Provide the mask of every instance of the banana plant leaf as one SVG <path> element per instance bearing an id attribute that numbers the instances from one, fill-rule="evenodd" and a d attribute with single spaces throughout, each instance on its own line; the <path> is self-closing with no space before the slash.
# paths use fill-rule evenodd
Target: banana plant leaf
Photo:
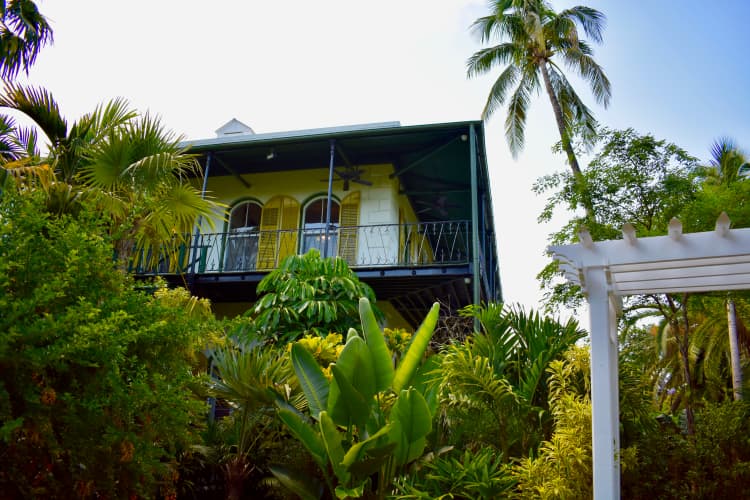
<path id="1" fill-rule="evenodd" d="M 363 332 L 367 347 L 370 351 L 375 374 L 375 387 L 377 392 L 384 391 L 390 387 L 394 376 L 393 362 L 383 334 L 378 324 L 370 303 L 368 299 L 363 297 L 359 302 L 359 309 Z"/>
<path id="2" fill-rule="evenodd" d="M 432 336 L 439 317 L 439 304 L 435 302 L 413 337 L 410 345 L 407 351 L 404 355 L 393 377 L 392 388 L 394 392 L 398 393 L 403 389 L 408 386 L 413 376 L 421 362 L 430 340 Z"/>
<path id="3" fill-rule="evenodd" d="M 318 500 L 323 497 L 324 489 L 324 485 L 308 475 L 299 474 L 298 472 L 290 470 L 280 466 L 270 465 L 269 469 L 273 475 L 284 486 L 297 495 L 303 500 Z"/>
<path id="4" fill-rule="evenodd" d="M 309 409 L 312 416 L 317 419 L 320 412 L 326 410 L 328 405 L 329 389 L 329 383 L 317 362 L 310 352 L 300 345 L 296 343 L 292 345 L 291 356 L 294 369 L 304 394 L 308 402 Z"/>
<path id="5" fill-rule="evenodd" d="M 290 431 L 305 447 L 312 456 L 313 459 L 320 468 L 325 471 L 327 469 L 328 457 L 326 447 L 322 439 L 313 426 L 304 421 L 303 417 L 293 411 L 286 409 L 279 409 L 278 414 L 279 418 L 284 422 Z"/>
<path id="6" fill-rule="evenodd" d="M 371 405 L 375 394 L 375 376 L 371 354 L 362 338 L 358 337 L 351 337 L 347 342 L 337 361 L 332 367 L 334 378 L 331 382 L 327 408 L 333 421 L 339 425 L 348 427 L 353 423 L 363 428 L 369 414 Z"/>
<path id="7" fill-rule="evenodd" d="M 323 442 L 334 473 L 338 479 L 340 484 L 348 484 L 351 475 L 347 469 L 342 463 L 344 458 L 345 452 L 342 443 L 344 437 L 339 431 L 330 416 L 324 410 L 320 415 L 319 425 Z"/>
<path id="8" fill-rule="evenodd" d="M 392 409 L 389 417 L 391 428 L 389 435 L 397 444 L 394 454 L 398 465 L 407 464 L 422 455 L 426 442 L 426 437 L 432 429 L 432 417 L 427 403 L 422 395 L 413 388 L 402 390 Z"/>
<path id="9" fill-rule="evenodd" d="M 387 424 L 367 439 L 354 444 L 346 453 L 342 463 L 351 470 L 351 467 L 358 461 L 365 456 L 365 451 L 370 447 L 374 447 L 382 436 L 388 436 L 392 428 L 392 424 Z"/>
<path id="10" fill-rule="evenodd" d="M 364 429 L 370 412 L 370 407 L 372 399 L 368 402 L 364 397 L 351 383 L 349 379 L 335 363 L 331 367 L 334 378 L 331 383 L 331 387 L 329 401 L 329 407 L 331 414 L 336 416 L 336 421 L 338 424 L 348 428 L 352 425 L 356 425 L 359 430 Z"/>

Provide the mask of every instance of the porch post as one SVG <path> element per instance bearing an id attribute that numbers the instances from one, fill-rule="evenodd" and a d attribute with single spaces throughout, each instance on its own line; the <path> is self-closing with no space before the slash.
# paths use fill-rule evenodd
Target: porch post
<path id="1" fill-rule="evenodd" d="M 586 268 L 585 273 L 586 289 L 590 311 L 591 361 L 592 436 L 593 466 L 593 482 L 594 500 L 616 500 L 620 498 L 619 427 L 618 355 L 617 350 L 616 312 L 608 292 L 605 272 L 605 268 Z"/>
<path id="2" fill-rule="evenodd" d="M 323 250 L 323 256 L 324 258 L 328 257 L 328 251 L 330 231 L 330 222 L 332 203 L 332 187 L 334 171 L 335 143 L 335 139 L 330 139 L 330 150 L 329 173 L 327 199 L 326 220 L 324 241 Z M 304 227 L 304 219 L 302 223 Z"/>
<path id="3" fill-rule="evenodd" d="M 202 216 L 199 216 L 197 220 L 195 232 L 193 240 L 193 257 L 191 260 L 190 272 L 194 275 L 196 271 L 195 267 L 200 258 L 198 245 L 198 241 L 200 236 L 200 230 L 202 223 Z M 207 188 L 207 184 L 213 153 L 209 151 L 206 157 L 206 165 L 204 171 L 204 175 L 201 192 L 201 199 L 205 198 Z"/>
<path id="4" fill-rule="evenodd" d="M 479 305 L 481 300 L 480 289 L 480 272 L 479 249 L 479 225 L 478 194 L 477 158 L 476 135 L 474 124 L 471 123 L 469 136 L 471 183 L 472 243 L 472 269 L 473 275 L 472 279 L 473 291 L 473 301 L 475 305 Z M 475 329 L 478 329 L 478 320 L 475 318 Z"/>

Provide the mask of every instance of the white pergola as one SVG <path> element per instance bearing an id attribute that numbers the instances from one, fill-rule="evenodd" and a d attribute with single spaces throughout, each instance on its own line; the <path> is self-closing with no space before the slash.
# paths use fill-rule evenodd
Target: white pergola
<path id="1" fill-rule="evenodd" d="M 594 500 L 620 499 L 618 355 L 617 315 L 621 310 L 621 297 L 630 295 L 750 289 L 750 229 L 730 229 L 730 220 L 724 212 L 716 222 L 716 231 L 682 234 L 682 224 L 675 218 L 669 224 L 668 235 L 637 239 L 633 225 L 625 224 L 622 231 L 623 239 L 594 242 L 586 229 L 578 232 L 579 244 L 548 247 L 568 280 L 582 287 L 589 303 L 591 339 L 591 369 Z"/>

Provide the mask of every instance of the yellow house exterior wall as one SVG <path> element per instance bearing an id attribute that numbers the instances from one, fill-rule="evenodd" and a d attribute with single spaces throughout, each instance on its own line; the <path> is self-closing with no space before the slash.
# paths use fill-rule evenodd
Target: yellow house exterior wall
<path id="1" fill-rule="evenodd" d="M 373 256 L 378 256 L 384 262 L 395 262 L 399 251 L 399 223 L 417 220 L 406 196 L 400 195 L 398 179 L 388 178 L 394 170 L 390 164 L 360 166 L 363 173 L 361 178 L 373 184 L 369 186 L 351 182 L 348 191 L 343 191 L 343 181 L 334 181 L 333 197 L 339 202 L 352 192 L 359 191 L 361 195 L 359 215 L 359 225 L 364 227 L 358 233 L 358 263 L 372 263 Z M 201 231 L 205 233 L 225 231 L 229 210 L 239 202 L 249 199 L 256 200 L 262 205 L 275 196 L 288 196 L 299 202 L 301 212 L 306 202 L 314 196 L 326 196 L 328 168 L 280 172 L 272 172 L 242 175 L 243 180 L 250 184 L 249 188 L 233 176 L 208 177 L 207 194 L 226 206 L 226 210 L 217 210 L 211 220 L 202 221 Z M 389 226 L 372 230 L 367 226 Z M 406 220 L 400 219 L 400 214 L 408 214 Z"/>

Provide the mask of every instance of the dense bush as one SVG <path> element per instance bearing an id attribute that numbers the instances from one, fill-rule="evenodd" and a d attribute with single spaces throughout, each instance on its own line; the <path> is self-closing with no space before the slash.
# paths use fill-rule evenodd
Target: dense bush
<path id="1" fill-rule="evenodd" d="M 137 285 L 114 266 L 111 242 L 107 241 L 98 215 L 52 216 L 42 211 L 40 198 L 29 192 L 18 195 L 7 189 L 0 200 L 0 414 L 0 488 L 5 498 L 121 496 L 136 495 L 145 497 L 173 495 L 179 455 L 198 440 L 205 418 L 205 402 L 194 396 L 191 388 L 199 385 L 194 372 L 201 363 L 199 352 L 212 336 L 212 317 L 207 304 L 180 290 L 139 291 Z"/>

